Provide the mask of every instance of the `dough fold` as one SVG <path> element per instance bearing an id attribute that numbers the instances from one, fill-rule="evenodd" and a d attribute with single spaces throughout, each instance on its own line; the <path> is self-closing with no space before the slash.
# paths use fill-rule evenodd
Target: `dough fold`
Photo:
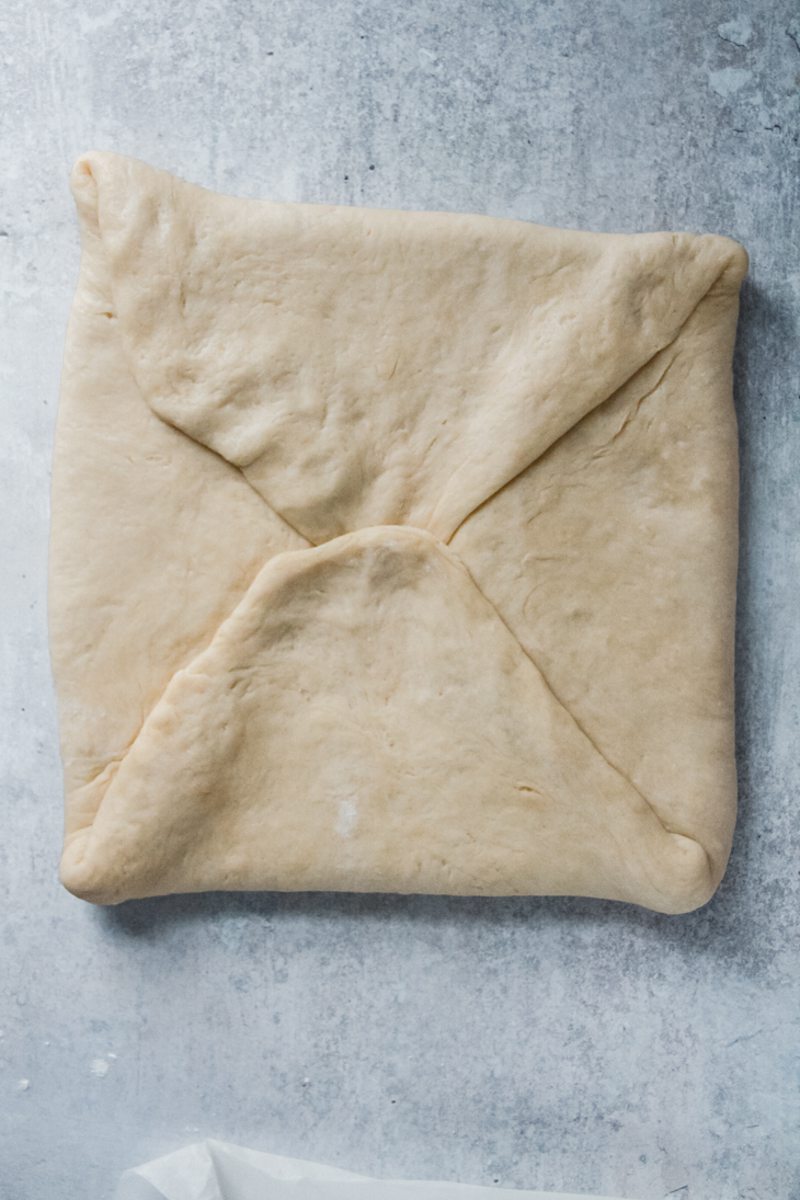
<path id="1" fill-rule="evenodd" d="M 93 902 L 212 888 L 592 895 L 679 913 L 705 903 L 723 876 L 735 817 L 732 662 L 738 473 L 730 369 L 744 251 L 726 238 L 682 234 L 596 235 L 473 216 L 279 204 L 222 197 L 121 156 L 93 153 L 77 162 L 72 183 L 82 227 L 82 269 L 68 332 L 54 463 L 50 615 L 67 796 L 63 883 Z"/>

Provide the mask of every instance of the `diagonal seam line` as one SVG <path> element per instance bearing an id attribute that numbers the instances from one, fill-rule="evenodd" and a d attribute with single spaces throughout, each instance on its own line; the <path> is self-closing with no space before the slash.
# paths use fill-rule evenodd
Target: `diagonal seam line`
<path id="1" fill-rule="evenodd" d="M 223 463 L 240 477 L 260 500 L 267 510 L 310 547 L 314 545 L 301 531 L 295 528 L 254 486 L 245 474 L 243 469 L 222 454 L 189 433 L 174 422 L 167 419 L 149 403 L 139 382 L 120 327 L 116 335 L 120 350 L 127 367 L 129 378 L 141 402 L 152 415 L 163 424 L 185 438 L 200 449 L 207 452 Z M 114 296 L 114 279 L 109 265 L 109 287 L 111 294 L 112 306 L 116 308 Z"/>
<path id="2" fill-rule="evenodd" d="M 74 794 L 81 795 L 106 775 L 105 786 L 89 821 L 72 833 L 65 845 L 86 834 L 92 827 L 98 815 L 104 799 L 122 765 L 136 744 L 147 721 L 161 702 L 175 677 L 180 671 L 188 668 L 212 643 L 220 629 L 247 595 L 256 579 L 270 559 L 266 559 L 258 566 L 249 585 L 237 599 L 233 606 L 218 623 L 204 644 L 195 651 L 184 665 L 179 667 L 171 673 L 121 754 L 111 756 L 93 775 L 77 788 Z M 241 477 L 243 481 L 261 500 L 265 508 L 306 543 L 299 551 L 314 548 L 314 544 L 285 520 L 253 486 L 240 468 L 210 447 L 192 437 L 183 430 L 162 418 L 147 402 L 128 362 L 130 378 L 143 404 L 157 419 L 183 436 L 201 450 L 207 452 Z M 128 361 L 123 342 L 122 350 L 124 358 Z"/>
<path id="3" fill-rule="evenodd" d="M 614 391 L 593 405 L 571 426 L 541 450 L 523 467 L 471 509 L 458 523 L 444 541 L 448 545 L 468 520 L 528 471 L 562 440 L 570 435 L 589 416 L 610 401 L 640 373 L 645 370 L 662 354 L 673 346 L 702 304 L 713 291 L 728 268 L 727 262 L 695 304 L 679 327 L 674 336 L 634 370 Z M 470 460 L 468 458 L 458 470 L 463 470 Z"/>
<path id="4" fill-rule="evenodd" d="M 710 865 L 710 859 L 704 846 L 693 836 L 668 827 L 656 808 L 647 798 L 628 775 L 609 758 L 583 724 L 560 698 L 545 674 L 496 606 L 480 587 L 465 562 L 448 547 L 449 553 L 454 555 L 462 566 L 475 588 L 540 676 L 553 699 L 567 714 L 607 766 L 626 782 L 652 813 L 666 834 L 671 835 L 678 834 L 698 844 L 705 853 Z"/>
<path id="5" fill-rule="evenodd" d="M 190 671 L 192 666 L 209 648 L 213 643 L 221 629 L 246 599 L 265 567 L 272 559 L 268 558 L 260 564 L 247 587 L 229 610 L 218 622 L 203 644 L 194 651 L 185 663 L 173 670 L 122 752 L 110 758 L 94 775 L 77 789 L 75 794 L 80 794 L 100 780 L 106 774 L 105 786 L 90 820 L 87 824 L 73 831 L 69 841 L 85 835 L 92 828 L 104 801 L 120 769 L 137 744 L 147 723 L 161 703 L 173 682 L 180 673 Z M 303 553 L 316 547 L 310 546 L 280 553 Z"/>
<path id="6" fill-rule="evenodd" d="M 140 386 L 131 372 L 131 377 L 143 403 L 152 414 L 162 423 L 175 431 L 201 450 L 207 452 L 241 478 L 251 491 L 255 494 L 265 507 L 278 520 L 306 543 L 306 548 L 311 548 L 316 544 L 298 529 L 263 496 L 246 475 L 244 469 L 207 444 L 194 437 L 175 423 L 168 420 L 148 403 L 143 394 Z"/>
<path id="7" fill-rule="evenodd" d="M 305 549 L 314 548 L 317 544 L 310 539 L 288 520 L 285 515 L 279 512 L 254 485 L 246 474 L 244 469 L 235 464 L 231 463 L 221 455 L 216 456 L 229 465 L 236 471 L 251 490 L 262 502 L 267 509 L 284 525 L 305 542 Z M 211 453 L 218 454 L 213 449 Z"/>

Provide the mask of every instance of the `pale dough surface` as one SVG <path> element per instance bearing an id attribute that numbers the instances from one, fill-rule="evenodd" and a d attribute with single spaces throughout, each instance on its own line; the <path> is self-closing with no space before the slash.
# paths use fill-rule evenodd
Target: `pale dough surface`
<path id="1" fill-rule="evenodd" d="M 279 204 L 222 197 L 129 159 L 95 152 L 78 161 L 72 181 L 83 232 L 81 273 L 68 335 L 54 466 L 50 614 L 67 795 L 63 883 L 94 902 L 213 888 L 374 890 L 488 894 L 578 894 L 630 901 L 671 913 L 706 902 L 726 867 L 735 816 L 732 659 L 736 554 L 737 465 L 730 365 L 745 251 L 725 238 L 684 234 L 595 235 L 473 216 Z"/>

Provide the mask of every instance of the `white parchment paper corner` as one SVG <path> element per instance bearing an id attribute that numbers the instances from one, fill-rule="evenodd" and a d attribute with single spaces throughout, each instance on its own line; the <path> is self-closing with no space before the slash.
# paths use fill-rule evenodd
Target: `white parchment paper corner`
<path id="1" fill-rule="evenodd" d="M 113 1200 L 610 1200 L 614 1198 L 523 1190 L 512 1190 L 436 1181 L 380 1180 L 311 1162 L 287 1158 L 208 1139 L 124 1173 Z"/>

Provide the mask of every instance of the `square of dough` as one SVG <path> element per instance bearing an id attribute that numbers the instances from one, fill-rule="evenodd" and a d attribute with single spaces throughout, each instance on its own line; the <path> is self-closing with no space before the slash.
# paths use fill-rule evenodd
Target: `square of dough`
<path id="1" fill-rule="evenodd" d="M 54 463 L 50 617 L 67 795 L 62 880 L 74 894 L 102 903 L 171 892 L 216 889 L 337 890 L 499 895 L 576 894 L 634 902 L 664 912 L 688 911 L 710 898 L 726 867 L 735 815 L 732 657 L 737 540 L 737 457 L 730 365 L 745 252 L 728 238 L 687 234 L 598 235 L 477 216 L 248 201 L 215 194 L 122 156 L 92 152 L 77 163 L 72 180 L 82 231 L 81 271 L 67 338 Z"/>

